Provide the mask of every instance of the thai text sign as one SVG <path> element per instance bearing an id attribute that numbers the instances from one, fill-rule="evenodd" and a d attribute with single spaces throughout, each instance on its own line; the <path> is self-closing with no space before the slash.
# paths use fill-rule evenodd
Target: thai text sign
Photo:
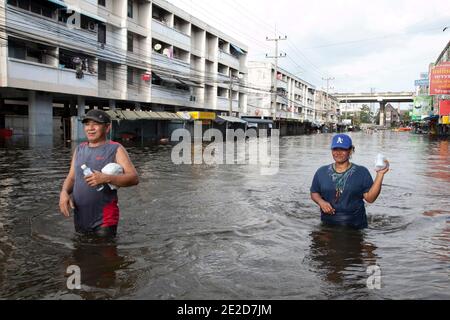
<path id="1" fill-rule="evenodd" d="M 430 95 L 443 95 L 450 94 L 450 62 L 444 62 L 432 68 L 430 76 Z"/>

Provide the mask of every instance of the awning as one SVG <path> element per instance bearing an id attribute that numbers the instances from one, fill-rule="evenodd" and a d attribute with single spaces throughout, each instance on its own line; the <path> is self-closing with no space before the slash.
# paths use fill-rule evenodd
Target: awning
<path id="1" fill-rule="evenodd" d="M 213 112 L 200 112 L 196 111 L 194 112 L 189 112 L 191 119 L 196 120 L 215 120 L 216 118 L 216 114 Z"/>
<path id="2" fill-rule="evenodd" d="M 238 47 L 232 44 L 230 44 L 232 48 L 242 55 L 245 55 L 244 51 Z"/>
<path id="3" fill-rule="evenodd" d="M 424 121 L 428 121 L 437 120 L 441 117 L 438 115 L 431 115 L 433 116 L 429 116 L 421 120 L 423 120 Z"/>
<path id="4" fill-rule="evenodd" d="M 273 122 L 272 120 L 257 118 L 243 118 L 241 119 L 249 123 L 266 124 L 273 124 Z"/>
<path id="5" fill-rule="evenodd" d="M 216 119 L 216 122 L 223 122 L 240 123 L 245 124 L 248 122 L 246 121 L 236 117 L 228 116 L 218 116 L 218 119 Z"/>
<path id="6" fill-rule="evenodd" d="M 62 1 L 58 0 L 48 0 L 48 1 L 63 7 L 67 7 L 67 4 Z"/>
<path id="7" fill-rule="evenodd" d="M 188 86 L 202 88 L 204 88 L 204 86 L 200 83 L 187 79 L 180 78 L 176 78 L 177 80 L 183 84 L 187 85 Z"/>
<path id="8" fill-rule="evenodd" d="M 156 77 L 165 82 L 173 83 L 178 84 L 183 84 L 178 78 L 172 77 L 168 75 L 162 75 L 153 71 L 152 70 L 152 75 Z"/>
<path id="9" fill-rule="evenodd" d="M 175 113 L 165 112 L 157 112 L 141 111 L 119 110 L 110 110 L 106 111 L 113 121 L 121 121 L 125 120 L 129 121 L 144 120 L 182 120 L 184 119 Z"/>
<path id="10" fill-rule="evenodd" d="M 68 5 L 67 8 L 68 10 L 72 10 L 76 12 L 78 12 L 83 15 L 87 16 L 98 21 L 105 23 L 108 22 L 103 18 L 102 18 L 99 16 L 89 12 L 85 10 L 82 10 L 78 7 L 70 5 Z"/>

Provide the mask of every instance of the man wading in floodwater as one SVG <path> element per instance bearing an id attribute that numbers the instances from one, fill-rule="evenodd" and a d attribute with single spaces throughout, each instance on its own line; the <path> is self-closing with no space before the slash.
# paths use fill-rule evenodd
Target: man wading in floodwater
<path id="1" fill-rule="evenodd" d="M 124 147 L 118 143 L 106 139 L 111 127 L 111 120 L 106 112 L 99 110 L 90 110 L 83 119 L 84 129 L 88 141 L 79 145 L 74 153 L 69 173 L 63 184 L 59 204 L 62 214 L 66 217 L 70 217 L 70 208 L 74 209 L 74 220 L 76 232 L 84 234 L 93 234 L 103 237 L 115 237 L 119 218 L 119 214 L 117 190 L 112 190 L 108 184 L 120 187 L 129 187 L 139 184 L 137 172 Z M 108 175 L 100 172 L 108 163 L 118 163 L 123 169 L 123 175 Z M 94 173 L 85 177 L 81 168 L 85 163 Z M 101 191 L 97 191 L 98 186 L 104 186 Z"/>

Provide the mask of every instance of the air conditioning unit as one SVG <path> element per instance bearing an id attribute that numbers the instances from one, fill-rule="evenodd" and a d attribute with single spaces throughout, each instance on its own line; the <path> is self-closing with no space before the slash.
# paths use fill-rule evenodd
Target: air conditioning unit
<path id="1" fill-rule="evenodd" d="M 98 25 L 94 22 L 92 21 L 88 23 L 88 30 L 96 32 L 98 27 Z"/>

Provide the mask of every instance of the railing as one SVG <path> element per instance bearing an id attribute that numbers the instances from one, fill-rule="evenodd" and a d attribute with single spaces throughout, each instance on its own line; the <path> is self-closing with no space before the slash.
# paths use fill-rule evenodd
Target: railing
<path id="1" fill-rule="evenodd" d="M 152 85 L 151 90 L 151 99 L 152 103 L 172 104 L 183 106 L 191 106 L 194 102 L 190 101 L 191 95 L 189 91 L 179 90 L 156 85 Z"/>
<path id="2" fill-rule="evenodd" d="M 217 99 L 217 109 L 221 110 L 225 110 L 228 111 L 229 109 L 229 105 L 230 101 L 229 98 L 225 97 L 218 96 Z M 232 100 L 232 107 L 233 111 L 237 111 L 239 107 L 239 100 Z"/>
<path id="3" fill-rule="evenodd" d="M 219 62 L 220 62 L 231 67 L 235 69 L 239 69 L 240 63 L 239 64 L 239 59 L 230 54 L 227 53 L 223 51 L 219 50 L 218 58 Z"/>
<path id="4" fill-rule="evenodd" d="M 75 70 L 58 68 L 58 67 L 41 64 L 12 58 L 8 58 L 8 83 L 13 87 L 23 88 L 33 90 L 38 90 L 63 93 L 84 95 L 89 96 L 97 96 L 98 92 L 98 81 L 97 75 L 84 72 L 82 79 L 77 79 Z"/>
<path id="5" fill-rule="evenodd" d="M 277 80 L 277 88 L 280 88 L 285 90 L 286 92 L 288 88 L 287 82 L 286 82 L 282 80 Z"/>
<path id="6" fill-rule="evenodd" d="M 174 71 L 175 72 L 180 73 L 186 75 L 190 74 L 191 70 L 190 69 L 190 64 L 177 59 L 170 58 L 165 55 L 157 53 L 158 52 L 152 52 L 152 65 L 163 69 L 169 69 Z M 155 70 L 156 74 L 157 72 L 157 67 Z"/>
<path id="7" fill-rule="evenodd" d="M 71 29 L 65 24 L 49 18 L 26 11 L 23 12 L 19 9 L 6 7 L 6 23 L 8 27 L 23 33 L 40 38 L 45 34 L 45 37 L 64 45 L 69 45 L 73 46 L 75 42 L 78 47 L 92 50 L 96 50 L 98 45 L 98 37 L 97 32 L 80 29 L 75 28 Z"/>
<path id="8" fill-rule="evenodd" d="M 181 32 L 162 23 L 154 19 L 152 21 L 152 36 L 163 41 L 167 42 L 187 51 L 190 51 L 191 44 L 191 40 L 189 36 Z"/>

